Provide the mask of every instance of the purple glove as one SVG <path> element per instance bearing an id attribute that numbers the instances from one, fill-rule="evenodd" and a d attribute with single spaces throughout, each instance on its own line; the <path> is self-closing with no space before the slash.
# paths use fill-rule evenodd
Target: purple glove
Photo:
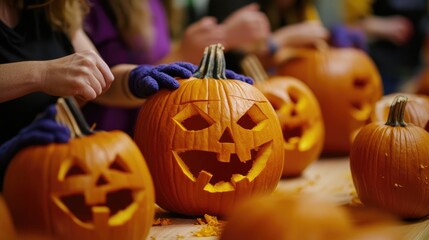
<path id="1" fill-rule="evenodd" d="M 21 149 L 31 145 L 41 145 L 54 142 L 61 143 L 65 143 L 69 141 L 70 137 L 70 131 L 67 127 L 63 126 L 56 122 L 55 118 L 56 114 L 56 110 L 55 105 L 50 105 L 43 114 L 26 127 L 21 130 L 17 135 L 0 146 L 0 191 L 3 186 L 3 178 L 6 170 L 9 163 L 16 153 L 18 153 Z"/>
<path id="2" fill-rule="evenodd" d="M 157 92 L 162 88 L 173 90 L 178 88 L 179 84 L 175 77 L 183 78 L 187 78 L 191 77 L 196 67 L 192 64 L 184 62 L 178 62 L 176 63 L 168 64 L 164 64 L 156 66 L 144 65 L 140 65 L 132 70 L 129 77 L 129 88 L 132 93 L 137 97 L 141 98 L 145 98 Z"/>
<path id="3" fill-rule="evenodd" d="M 175 77 L 182 78 L 190 78 L 196 70 L 198 66 L 185 62 L 176 62 L 169 64 L 164 64 L 156 66 L 146 65 L 140 65 L 132 70 L 129 77 L 129 89 L 136 97 L 145 98 L 157 92 L 162 88 L 173 90 L 178 88 L 179 84 Z M 226 77 L 230 79 L 236 79 L 253 85 L 253 80 L 250 78 L 236 73 L 230 70 L 226 70 Z"/>
<path id="4" fill-rule="evenodd" d="M 331 38 L 330 36 L 331 45 L 338 47 L 351 47 L 360 49 L 365 51 L 369 50 L 367 45 L 365 36 L 363 32 L 359 30 L 350 28 L 346 26 L 339 24 L 341 25 L 337 25 L 333 26 L 330 30 L 330 32 Z"/>
<path id="5" fill-rule="evenodd" d="M 227 79 L 235 79 L 253 85 L 253 79 L 251 78 L 250 77 L 235 73 L 234 71 L 227 69 L 226 68 L 225 74 Z"/>

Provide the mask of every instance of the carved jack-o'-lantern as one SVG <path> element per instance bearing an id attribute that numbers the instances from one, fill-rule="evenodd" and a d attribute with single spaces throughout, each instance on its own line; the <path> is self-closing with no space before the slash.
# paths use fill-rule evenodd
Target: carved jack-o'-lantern
<path id="1" fill-rule="evenodd" d="M 138 148 L 129 136 L 119 130 L 110 132 L 96 132 L 89 135 L 72 138 L 70 142 L 63 144 L 55 143 L 42 146 L 32 146 L 24 149 L 16 155 L 9 165 L 4 181 L 4 194 L 14 220 L 18 232 L 31 232 L 41 236 L 47 236 L 58 239 L 144 239 L 152 224 L 154 215 L 154 194 L 153 185 L 148 168 Z"/>
<path id="2" fill-rule="evenodd" d="M 326 132 L 325 143 L 322 151 L 327 154 L 348 154 L 353 140 L 357 130 L 365 124 L 368 120 L 374 104 L 382 95 L 382 85 L 379 73 L 371 59 L 363 52 L 359 50 L 350 48 L 343 48 L 339 49 L 333 48 L 326 49 L 303 48 L 292 51 L 281 51 L 278 56 L 281 62 L 277 70 L 279 75 L 293 76 L 306 83 L 312 90 L 319 102 L 322 110 Z"/>
<path id="3" fill-rule="evenodd" d="M 283 174 L 284 177 L 295 177 L 301 174 L 309 164 L 317 160 L 322 150 L 324 139 L 324 127 L 322 113 L 318 102 L 313 93 L 306 84 L 294 78 L 285 76 L 268 76 L 257 57 L 249 54 L 242 60 L 241 65 L 244 72 L 255 80 L 255 85 L 267 98 L 275 109 L 281 125 L 284 141 L 283 147 L 285 152 Z"/>
<path id="4" fill-rule="evenodd" d="M 273 191 L 280 179 L 283 165 L 283 154 L 281 129 L 273 108 L 261 92 L 251 85 L 237 80 L 225 79 L 225 66 L 222 48 L 220 45 L 211 45 L 206 50 L 200 67 L 192 78 L 180 80 L 180 88 L 174 91 L 163 90 L 148 99 L 139 113 L 135 131 L 135 140 L 146 159 L 154 180 L 157 203 L 166 210 L 192 216 L 207 214 L 222 216 L 240 199 L 258 193 Z"/>

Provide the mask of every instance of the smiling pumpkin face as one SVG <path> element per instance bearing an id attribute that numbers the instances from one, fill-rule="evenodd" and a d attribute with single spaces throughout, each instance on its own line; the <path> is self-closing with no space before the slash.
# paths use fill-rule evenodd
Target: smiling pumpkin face
<path id="1" fill-rule="evenodd" d="M 277 75 L 292 76 L 306 83 L 313 92 L 319 102 L 322 113 L 326 131 L 325 140 L 322 152 L 328 155 L 347 155 L 357 131 L 366 124 L 369 118 L 375 102 L 381 98 L 383 92 L 383 88 L 380 76 L 376 67 L 368 55 L 359 50 L 351 48 L 335 48 L 323 49 L 302 48 L 295 51 L 289 59 L 287 57 L 277 69 Z"/>
<path id="2" fill-rule="evenodd" d="M 52 144 L 45 146 L 37 146 L 29 148 L 18 154 L 12 162 L 6 175 L 4 188 L 5 198 L 11 207 L 11 212 L 17 227 L 18 231 L 34 232 L 42 236 L 52 237 L 58 239 L 141 239 L 147 234 L 152 222 L 154 214 L 154 192 L 151 177 L 140 152 L 133 142 L 124 132 L 99 132 L 89 136 L 73 139 L 69 144 Z M 21 176 L 30 176 L 25 179 Z"/>
<path id="3" fill-rule="evenodd" d="M 285 153 L 284 155 L 285 161 L 283 172 L 283 177 L 297 177 L 313 162 L 317 160 L 322 150 L 325 135 L 322 115 L 318 101 L 311 90 L 302 82 L 292 77 L 276 76 L 272 76 L 268 80 L 256 85 L 264 94 L 273 106 L 279 119 L 282 128 L 284 144 L 283 145 Z"/>
<path id="4" fill-rule="evenodd" d="M 237 80 L 192 77 L 188 79 L 180 80 L 180 88 L 174 91 L 161 91 L 147 100 L 139 114 L 135 131 L 135 140 L 145 157 L 154 180 L 157 203 L 166 210 L 191 216 L 209 214 L 220 216 L 225 214 L 239 199 L 255 194 L 274 190 L 281 176 L 283 163 L 282 134 L 278 119 L 272 106 L 261 92 L 251 85 Z"/>

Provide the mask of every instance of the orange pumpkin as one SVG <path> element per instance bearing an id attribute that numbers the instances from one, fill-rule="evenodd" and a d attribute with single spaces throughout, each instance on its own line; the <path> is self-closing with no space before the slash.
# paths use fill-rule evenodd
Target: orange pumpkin
<path id="1" fill-rule="evenodd" d="M 225 79 L 225 65 L 222 45 L 216 44 L 206 48 L 201 64 L 194 77 L 179 80 L 180 88 L 174 91 L 163 90 L 148 98 L 140 111 L 135 128 L 135 140 L 146 159 L 154 180 L 156 191 L 156 200 L 159 206 L 169 211 L 192 216 L 209 215 L 224 216 L 238 200 L 259 193 L 265 193 L 273 191 L 280 179 L 283 166 L 283 141 L 279 122 L 274 110 L 264 95 L 252 85 L 233 79 Z"/>
<path id="2" fill-rule="evenodd" d="M 350 158 L 350 164 L 353 181 L 358 195 L 363 204 L 385 210 L 404 218 L 420 218 L 429 214 L 428 180 L 429 168 L 429 134 L 422 128 L 411 124 L 407 124 L 404 120 L 404 114 L 407 101 L 407 98 L 403 96 L 397 96 L 393 102 L 388 117 L 387 122 L 374 122 L 367 125 L 362 128 L 357 135 L 351 149 Z"/>
<path id="3" fill-rule="evenodd" d="M 415 79 L 414 91 L 418 94 L 429 95 L 429 69 L 427 68 L 423 70 L 417 75 L 416 81 Z"/>
<path id="4" fill-rule="evenodd" d="M 371 59 L 363 52 L 359 50 L 350 48 L 343 48 L 339 49 L 333 48 L 326 49 L 304 48 L 294 50 L 288 57 L 284 55 L 285 51 L 280 51 L 278 58 L 281 63 L 277 69 L 277 75 L 283 75 L 295 77 L 308 85 L 315 95 L 319 102 L 322 111 L 325 127 L 325 131 L 326 135 L 323 150 L 323 154 L 340 155 L 345 155 L 349 153 L 350 147 L 357 130 L 367 123 L 375 102 L 381 98 L 382 94 L 382 84 L 379 73 Z"/>
<path id="5" fill-rule="evenodd" d="M 425 96 L 426 95 L 400 93 L 402 95 L 407 97 L 408 99 L 404 114 L 404 121 L 424 128 L 426 124 L 429 120 L 429 97 Z M 392 93 L 388 95 L 384 95 L 380 100 L 375 103 L 375 106 L 370 118 L 371 122 L 380 121 L 386 121 L 388 117 L 389 111 L 391 104 L 394 99 L 399 93 Z"/>
<path id="6" fill-rule="evenodd" d="M 255 197 L 241 202 L 231 213 L 228 217 L 224 228 L 220 236 L 220 240 L 234 240 L 238 239 L 255 240 L 277 239 L 286 240 L 304 239 L 325 240 L 337 239 L 346 240 L 389 239 L 402 239 L 399 231 L 388 231 L 393 226 L 398 223 L 397 219 L 385 213 L 361 207 L 346 207 L 325 199 L 318 195 L 306 193 L 307 194 L 293 194 L 285 192 L 279 192 L 275 194 Z"/>
<path id="7" fill-rule="evenodd" d="M 151 177 L 143 157 L 136 145 L 128 135 L 119 131 L 106 132 L 102 131 L 73 138 L 66 144 L 54 143 L 41 146 L 31 146 L 21 150 L 12 160 L 4 177 L 4 195 L 10 209 L 17 231 L 55 239 L 144 239 L 152 225 L 154 214 L 154 191 Z"/>
<path id="8" fill-rule="evenodd" d="M 6 239 L 10 240 L 17 239 L 16 234 L 11 217 L 7 206 L 2 195 L 0 195 L 0 235 L 2 239 Z"/>
<path id="9" fill-rule="evenodd" d="M 272 105 L 276 112 L 281 125 L 283 136 L 284 160 L 283 177 L 295 177 L 300 175 L 310 164 L 318 159 L 321 153 L 324 141 L 324 125 L 321 110 L 318 101 L 309 87 L 302 82 L 292 77 L 282 76 L 268 76 L 256 56 L 248 55 L 243 60 L 241 65 L 246 75 L 251 76 L 255 81 L 255 86 L 265 95 Z"/>

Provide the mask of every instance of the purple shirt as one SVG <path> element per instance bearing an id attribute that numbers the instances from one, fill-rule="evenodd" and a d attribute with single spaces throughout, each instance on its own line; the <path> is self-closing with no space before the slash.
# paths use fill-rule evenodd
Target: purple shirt
<path id="1" fill-rule="evenodd" d="M 152 32 L 154 37 L 152 46 L 146 49 L 142 48 L 134 49 L 129 48 L 121 38 L 115 26 L 110 19 L 103 5 L 103 0 L 91 0 L 91 8 L 90 12 L 85 20 L 85 29 L 87 33 L 105 61 L 111 67 L 120 64 L 154 64 L 167 55 L 170 51 L 170 44 L 171 42 L 166 14 L 163 6 L 161 0 L 149 0 L 150 8 L 150 13 L 152 16 Z M 128 109 L 116 107 L 110 107 L 102 106 L 91 102 L 84 106 L 82 110 L 89 124 L 96 124 L 96 129 L 101 130 L 121 130 L 126 132 L 132 136 L 134 126 L 138 111 L 138 109 Z"/>

